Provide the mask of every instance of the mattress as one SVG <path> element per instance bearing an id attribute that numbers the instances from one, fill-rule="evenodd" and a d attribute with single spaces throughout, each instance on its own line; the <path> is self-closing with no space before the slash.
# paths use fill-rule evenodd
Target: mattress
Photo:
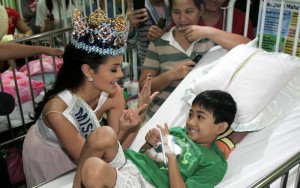
<path id="1" fill-rule="evenodd" d="M 21 107 L 17 105 L 13 111 L 9 116 L 10 122 L 12 126 L 12 128 L 16 128 L 23 125 L 25 122 L 25 124 L 34 121 L 29 117 L 33 117 L 34 113 L 33 103 L 31 100 L 22 104 Z M 3 132 L 9 130 L 9 126 L 8 121 L 6 116 L 0 116 L 0 132 Z M 35 103 L 41 101 L 44 95 L 44 92 L 41 92 L 35 99 Z M 20 108 L 22 108 L 22 113 L 24 117 L 24 123 L 22 120 L 21 112 Z"/>

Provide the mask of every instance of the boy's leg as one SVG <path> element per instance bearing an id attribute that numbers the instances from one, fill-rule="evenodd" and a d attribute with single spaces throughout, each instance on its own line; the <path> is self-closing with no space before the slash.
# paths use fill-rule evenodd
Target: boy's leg
<path id="1" fill-rule="evenodd" d="M 74 181 L 73 188 L 77 188 L 81 187 L 82 178 L 90 178 L 85 175 L 90 174 L 91 176 L 90 171 L 88 174 L 89 169 L 91 169 L 89 166 L 90 162 L 98 158 L 98 162 L 94 165 L 93 169 L 96 170 L 108 169 L 109 164 L 105 165 L 105 163 L 109 163 L 114 159 L 118 152 L 119 147 L 117 135 L 113 129 L 107 126 L 97 128 L 97 129 L 90 134 L 83 147 L 79 161 Z M 110 187 L 114 185 L 116 180 L 116 173 L 114 169 L 110 166 L 111 169 L 104 173 L 101 173 L 101 175 L 105 174 L 105 176 L 109 175 L 110 178 L 106 178 L 104 182 L 99 182 L 106 186 Z M 83 173 L 83 165 L 85 165 L 85 171 Z M 89 158 L 92 160 L 87 160 Z M 88 162 L 85 164 L 86 160 Z M 96 176 L 98 172 L 96 172 Z"/>

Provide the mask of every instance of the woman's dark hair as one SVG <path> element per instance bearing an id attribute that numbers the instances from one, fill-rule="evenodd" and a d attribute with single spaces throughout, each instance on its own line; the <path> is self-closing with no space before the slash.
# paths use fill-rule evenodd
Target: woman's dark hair
<path id="1" fill-rule="evenodd" d="M 46 6 L 48 9 L 51 14 L 53 9 L 53 4 L 52 0 L 46 0 Z M 65 0 L 66 4 L 66 6 L 67 8 L 69 4 L 69 0 Z"/>
<path id="2" fill-rule="evenodd" d="M 234 100 L 230 94 L 226 92 L 218 90 L 207 90 L 197 95 L 195 99 L 193 101 L 192 106 L 198 105 L 205 109 L 213 114 L 213 116 L 215 119 L 215 124 L 223 122 L 227 122 L 229 127 L 233 122 L 236 114 L 237 108 L 236 104 Z"/>
<path id="3" fill-rule="evenodd" d="M 194 1 L 194 5 L 200 10 L 201 8 L 202 0 L 192 0 Z M 172 10 L 173 6 L 173 0 L 169 0 L 169 9 Z M 170 12 L 171 14 L 171 11 Z"/>
<path id="4" fill-rule="evenodd" d="M 63 56 L 63 64 L 57 75 L 56 80 L 52 88 L 48 91 L 46 93 L 42 101 L 38 105 L 35 111 L 34 119 L 37 120 L 39 117 L 44 106 L 52 97 L 56 95 L 60 92 L 67 89 L 70 90 L 76 90 L 83 82 L 85 77 L 81 69 L 81 65 L 85 64 L 89 65 L 96 72 L 100 64 L 104 64 L 107 60 L 107 56 L 95 55 L 91 53 L 89 54 L 82 50 L 77 49 L 69 43 L 66 47 L 65 52 Z"/>

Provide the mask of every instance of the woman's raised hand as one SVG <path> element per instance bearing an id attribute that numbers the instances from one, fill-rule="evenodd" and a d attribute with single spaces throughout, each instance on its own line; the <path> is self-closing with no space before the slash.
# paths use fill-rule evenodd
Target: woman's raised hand
<path id="1" fill-rule="evenodd" d="M 146 105 L 148 106 L 151 102 L 159 93 L 160 92 L 153 92 L 152 94 L 151 87 L 151 76 L 149 73 L 148 76 L 144 85 L 141 90 L 141 92 L 138 99 L 138 107 L 143 106 L 141 105 Z M 141 111 L 141 116 L 143 120 L 146 114 L 146 109 L 147 109 L 146 107 L 144 111 Z"/>
<path id="2" fill-rule="evenodd" d="M 140 106 L 136 109 L 131 109 L 123 110 L 123 111 L 121 115 L 120 120 L 119 126 L 120 124 L 120 129 L 123 131 L 127 131 L 127 130 L 136 126 L 140 124 L 143 120 L 142 114 L 141 116 L 140 113 L 141 115 L 143 111 L 145 111 L 147 105 L 145 104 Z"/>

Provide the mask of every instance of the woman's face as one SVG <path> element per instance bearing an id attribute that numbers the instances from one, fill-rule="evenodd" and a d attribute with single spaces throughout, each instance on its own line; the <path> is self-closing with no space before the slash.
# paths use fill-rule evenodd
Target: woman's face
<path id="1" fill-rule="evenodd" d="M 220 11 L 221 10 L 220 8 L 225 5 L 226 0 L 203 0 L 203 4 L 205 9 L 205 11 L 214 12 Z"/>
<path id="2" fill-rule="evenodd" d="M 117 82 L 123 77 L 122 66 L 123 57 L 122 55 L 114 57 L 112 56 L 108 56 L 106 63 L 102 64 L 99 66 L 97 71 L 92 75 L 93 79 L 92 83 L 96 89 L 112 94 L 116 92 Z"/>
<path id="3" fill-rule="evenodd" d="M 173 22 L 175 23 L 176 27 L 181 27 L 191 25 L 197 25 L 201 16 L 200 7 L 196 7 L 193 0 L 173 0 L 173 6 L 171 12 Z"/>

